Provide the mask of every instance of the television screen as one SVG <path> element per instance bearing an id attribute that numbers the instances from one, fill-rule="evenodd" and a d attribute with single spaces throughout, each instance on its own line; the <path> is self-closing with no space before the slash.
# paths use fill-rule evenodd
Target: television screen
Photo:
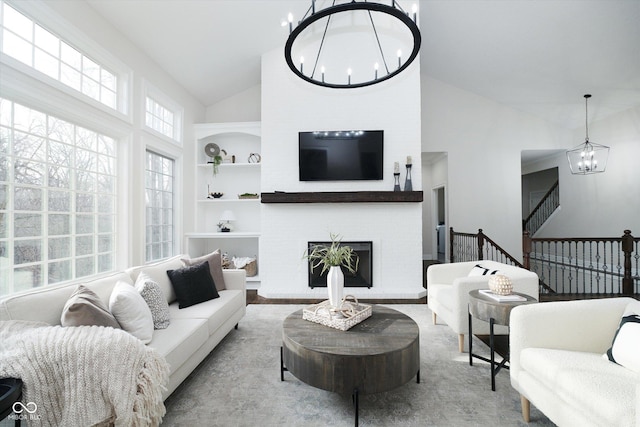
<path id="1" fill-rule="evenodd" d="M 373 131 L 337 131 L 299 132 L 299 181 L 329 181 L 352 180 L 382 180 L 383 160 L 383 131 L 378 129 Z"/>

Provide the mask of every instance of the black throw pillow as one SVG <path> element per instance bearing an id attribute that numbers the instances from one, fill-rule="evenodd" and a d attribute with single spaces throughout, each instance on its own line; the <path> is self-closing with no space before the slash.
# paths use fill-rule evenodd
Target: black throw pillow
<path id="1" fill-rule="evenodd" d="M 179 305 L 179 309 L 185 308 L 199 303 L 213 299 L 218 298 L 219 296 L 210 273 L 209 263 L 207 261 L 196 265 L 174 270 L 168 270 L 167 273 L 174 289 Z"/>

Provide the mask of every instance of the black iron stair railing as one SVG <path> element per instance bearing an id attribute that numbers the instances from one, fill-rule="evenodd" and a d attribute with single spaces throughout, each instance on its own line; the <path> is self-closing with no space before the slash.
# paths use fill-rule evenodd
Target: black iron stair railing
<path id="1" fill-rule="evenodd" d="M 540 280 L 540 293 L 570 296 L 577 298 L 605 296 L 632 295 L 640 295 L 640 238 L 633 237 L 630 230 L 625 230 L 623 236 L 616 238 L 532 238 L 526 230 L 523 236 L 523 262 L 521 263 L 510 255 L 480 230 L 476 233 L 462 233 L 456 232 L 450 228 L 450 262 L 489 259 L 526 268 L 537 273 Z"/>
<path id="2" fill-rule="evenodd" d="M 535 235 L 535 234 L 560 205 L 559 200 L 559 181 L 556 181 L 545 195 L 528 216 L 523 221 L 523 230 L 528 230 L 531 236 Z"/>

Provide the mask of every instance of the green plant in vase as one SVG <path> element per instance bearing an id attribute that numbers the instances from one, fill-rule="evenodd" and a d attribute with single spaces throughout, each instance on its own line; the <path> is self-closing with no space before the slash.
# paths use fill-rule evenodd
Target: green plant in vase
<path id="1" fill-rule="evenodd" d="M 213 172 L 213 176 L 216 176 L 219 171 L 219 166 L 222 162 L 223 161 L 223 157 L 221 155 L 217 155 L 212 158 Z"/>
<path id="2" fill-rule="evenodd" d="M 359 258 L 356 252 L 350 246 L 342 245 L 340 236 L 332 233 L 330 233 L 331 245 L 315 245 L 309 250 L 305 251 L 304 258 L 308 259 L 311 265 L 312 271 L 321 266 L 321 275 L 328 271 L 327 278 L 327 285 L 329 296 L 329 300 L 332 307 L 337 308 L 341 305 L 344 285 L 344 275 L 340 267 L 346 268 L 350 273 L 355 273 L 359 264 Z"/>

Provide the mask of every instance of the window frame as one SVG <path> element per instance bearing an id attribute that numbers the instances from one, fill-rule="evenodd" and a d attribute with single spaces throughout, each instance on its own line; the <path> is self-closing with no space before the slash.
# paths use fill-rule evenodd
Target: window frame
<path id="1" fill-rule="evenodd" d="M 178 103 L 147 81 L 143 79 L 142 84 L 143 87 L 141 103 L 141 126 L 145 131 L 158 138 L 176 145 L 182 147 L 183 143 L 184 115 L 184 108 Z M 147 98 L 150 98 L 164 108 L 172 113 L 174 117 L 173 122 L 173 129 L 172 136 L 167 135 L 146 124 L 147 106 Z"/>
<path id="2" fill-rule="evenodd" d="M 153 263 L 177 255 L 180 249 L 179 238 L 179 234 L 180 226 L 178 222 L 179 214 L 177 207 L 178 181 L 178 173 L 181 164 L 180 157 L 176 157 L 174 153 L 170 153 L 162 149 L 159 145 L 150 144 L 145 147 L 144 154 L 144 165 L 143 190 L 145 197 L 145 202 L 143 207 L 144 223 L 144 239 L 143 258 L 146 264 Z M 149 207 L 147 203 L 147 188 L 146 177 L 149 170 L 147 167 L 147 157 L 148 153 L 167 159 L 173 162 L 172 186 L 171 198 L 172 202 L 172 232 L 171 241 L 172 245 L 170 254 L 164 254 L 159 258 L 148 257 L 147 249 L 149 245 L 147 232 L 150 225 L 147 220 L 147 210 Z"/>
<path id="3" fill-rule="evenodd" d="M 132 104 L 131 89 L 133 85 L 133 73 L 131 69 L 101 46 L 93 41 L 67 21 L 62 18 L 43 2 L 22 2 L 11 0 L 0 0 L 0 6 L 5 3 L 30 19 L 36 24 L 42 27 L 76 49 L 83 55 L 97 63 L 115 75 L 117 79 L 116 94 L 117 100 L 115 109 L 108 106 L 97 100 L 30 66 L 6 54 L 0 50 L 0 66 L 13 68 L 20 73 L 40 81 L 82 102 L 127 122 L 132 124 Z M 0 46 L 3 38 L 2 30 L 0 31 Z M 0 7 L 0 14 L 2 14 L 2 7 Z"/>
<path id="4" fill-rule="evenodd" d="M 39 265 L 41 278 L 35 286 L 29 286 L 24 289 L 84 281 L 97 277 L 113 274 L 121 266 L 124 254 L 120 254 L 120 245 L 123 229 L 120 223 L 124 215 L 119 198 L 126 189 L 120 177 L 125 163 L 122 151 L 125 147 L 121 140 L 114 135 L 108 135 L 91 128 L 90 124 L 82 123 L 63 117 L 56 113 L 3 96 L 3 99 L 15 105 L 33 110 L 44 116 L 46 128 L 42 137 L 22 130 L 15 124 L 15 109 L 12 112 L 11 133 L 19 132 L 27 138 L 46 141 L 41 160 L 20 156 L 16 151 L 16 138 L 11 139 L 13 147 L 7 157 L 11 162 L 6 181 L 8 193 L 6 211 L 7 234 L 2 240 L 7 242 L 8 257 L 12 260 L 7 267 L 13 270 L 22 266 Z M 83 170 L 73 161 L 68 162 L 69 181 L 68 186 L 57 187 L 50 182 L 51 176 L 47 169 L 57 164 L 51 156 L 51 145 L 64 145 L 73 152 L 73 158 L 77 159 L 80 151 L 87 152 L 96 162 L 95 171 L 91 172 L 95 179 L 91 181 L 93 189 L 81 188 L 78 182 L 78 171 Z M 111 192 L 112 204 L 109 212 L 102 212 L 103 215 L 111 216 L 111 230 L 106 233 L 100 231 L 101 210 L 98 196 L 103 193 L 98 187 L 98 178 L 103 175 L 113 178 Z M 21 182 L 15 178 L 15 169 L 16 159 L 33 163 L 41 163 L 43 168 L 42 182 L 38 184 Z M 40 234 L 31 236 L 16 236 L 14 220 L 16 215 L 32 214 L 40 216 Z M 15 242 L 35 240 L 40 242 L 40 256 L 38 260 L 15 264 Z M 14 195 L 17 188 L 37 190 L 41 192 L 39 209 L 19 209 Z M 99 171 L 100 148 L 99 141 L 101 136 L 108 138 L 112 144 L 112 154 L 107 155 L 115 166 L 105 175 Z M 63 141 L 51 136 L 50 127 L 52 121 L 63 121 L 73 129 L 73 141 Z M 62 280 L 52 281 L 48 280 L 51 266 L 60 262 L 68 262 L 70 277 Z M 52 193 L 67 193 L 69 197 L 69 206 L 67 210 L 60 211 L 51 208 L 49 202 Z M 51 240 L 67 238 L 69 243 L 68 255 L 59 257 L 51 257 Z M 50 230 L 52 216 L 58 215 L 67 216 L 67 232 L 52 235 Z M 94 149 L 87 149 L 78 144 L 78 130 L 83 130 L 98 137 Z M 90 256 L 94 261 L 93 273 L 77 276 L 77 261 Z M 76 247 L 79 238 L 90 237 L 92 249 L 89 253 L 79 254 Z M 92 208 L 85 212 L 77 210 L 78 196 L 89 195 L 92 200 Z M 88 214 L 91 221 L 91 232 L 81 232 L 77 229 L 80 218 Z M 98 269 L 101 253 L 110 255 L 111 259 L 109 268 L 102 271 Z M 110 251 L 100 251 L 100 237 L 110 235 Z M 15 280 L 11 280 L 7 290 L 8 294 L 17 293 Z"/>

